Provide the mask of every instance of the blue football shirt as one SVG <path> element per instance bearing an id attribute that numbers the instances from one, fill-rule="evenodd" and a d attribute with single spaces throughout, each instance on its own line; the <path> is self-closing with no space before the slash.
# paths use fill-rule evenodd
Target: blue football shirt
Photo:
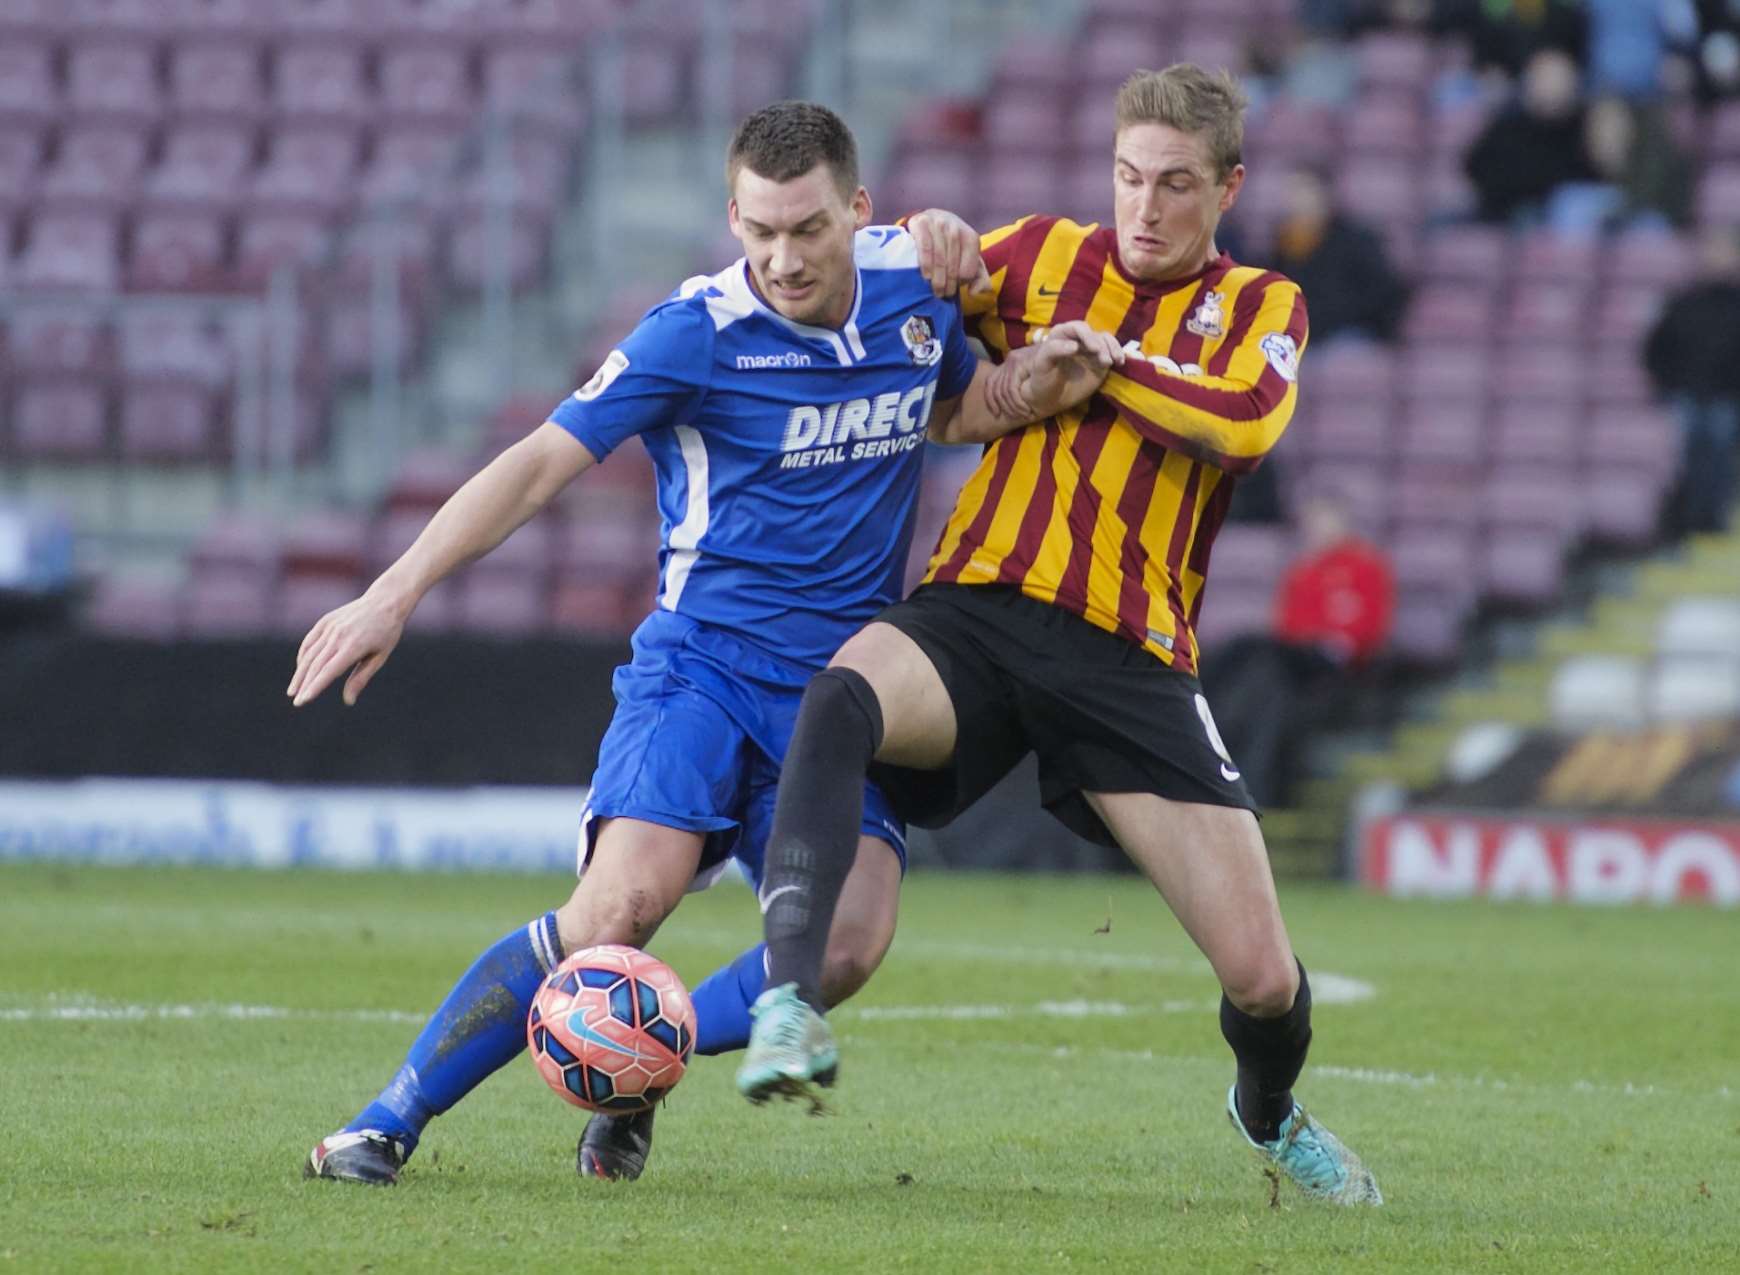
<path id="1" fill-rule="evenodd" d="M 975 370 L 956 301 L 936 298 L 917 268 L 916 245 L 902 228 L 873 226 L 855 236 L 856 298 L 851 315 L 839 330 L 797 324 L 774 311 L 753 291 L 743 259 L 716 275 L 693 277 L 647 315 L 589 381 L 550 416 L 601 460 L 630 437 L 639 435 L 654 462 L 662 530 L 658 607 L 731 631 L 807 669 L 823 665 L 853 632 L 900 595 L 913 526 L 929 416 L 934 402 L 964 394 Z"/>

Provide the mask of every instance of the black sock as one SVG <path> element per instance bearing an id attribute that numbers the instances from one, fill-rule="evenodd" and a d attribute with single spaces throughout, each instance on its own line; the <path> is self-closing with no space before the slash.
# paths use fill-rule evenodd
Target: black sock
<path id="1" fill-rule="evenodd" d="M 862 816 L 864 776 L 884 733 L 880 705 L 869 683 L 852 669 L 828 668 L 816 676 L 805 690 L 781 775 L 772 829 L 766 849 L 761 894 L 768 954 L 768 987 L 796 983 L 799 996 L 819 1012 L 826 1011 L 819 982 L 834 910 L 854 860 Z"/>
<path id="2" fill-rule="evenodd" d="M 1304 1064 L 1312 1035 L 1310 1023 L 1311 996 L 1305 972 L 1300 964 L 1298 990 L 1292 1007 L 1278 1018 L 1256 1018 L 1238 1009 L 1223 995 L 1220 1014 L 1222 1034 L 1233 1050 L 1237 1061 L 1236 1097 L 1239 1115 L 1251 1137 L 1260 1142 L 1273 1142 L 1279 1135 L 1279 1126 L 1293 1110 L 1292 1088 Z"/>

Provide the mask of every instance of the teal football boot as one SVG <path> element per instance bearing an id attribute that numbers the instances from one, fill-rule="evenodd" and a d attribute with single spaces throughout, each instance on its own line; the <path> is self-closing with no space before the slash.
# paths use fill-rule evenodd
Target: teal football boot
<path id="1" fill-rule="evenodd" d="M 1288 1117 L 1280 1124 L 1279 1135 L 1274 1142 L 1260 1143 L 1250 1136 L 1237 1112 L 1235 1084 L 1229 1091 L 1226 1108 L 1231 1122 L 1246 1143 L 1285 1174 L 1309 1197 L 1349 1206 L 1365 1204 L 1382 1205 L 1383 1199 L 1377 1184 L 1358 1156 L 1296 1104 Z"/>
<path id="2" fill-rule="evenodd" d="M 813 1114 L 819 1114 L 824 1108 L 815 1087 L 832 1087 L 837 1076 L 838 1054 L 832 1032 L 824 1017 L 798 997 L 795 983 L 788 983 L 763 991 L 750 1009 L 754 1021 L 744 1060 L 736 1074 L 737 1087 L 752 1103 L 761 1104 L 776 1095 L 809 1100 Z"/>

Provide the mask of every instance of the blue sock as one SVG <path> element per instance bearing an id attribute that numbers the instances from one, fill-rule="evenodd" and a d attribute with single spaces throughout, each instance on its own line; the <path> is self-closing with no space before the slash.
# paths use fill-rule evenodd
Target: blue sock
<path id="1" fill-rule="evenodd" d="M 693 992 L 691 998 L 697 1017 L 695 1053 L 713 1055 L 745 1048 L 751 1032 L 750 1007 L 764 989 L 766 983 L 765 944 L 758 944 L 706 978 Z"/>
<path id="2" fill-rule="evenodd" d="M 546 974 L 564 958 L 554 911 L 504 936 L 480 956 L 448 995 L 411 1046 L 405 1062 L 391 1083 L 345 1129 L 375 1129 L 402 1141 L 409 1156 L 429 1120 L 448 1109 L 526 1047 L 526 1021 L 531 1002 Z"/>

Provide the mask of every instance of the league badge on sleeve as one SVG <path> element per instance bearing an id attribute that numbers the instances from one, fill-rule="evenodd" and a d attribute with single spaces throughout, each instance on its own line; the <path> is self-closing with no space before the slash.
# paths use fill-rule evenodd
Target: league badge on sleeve
<path id="1" fill-rule="evenodd" d="M 1286 382 L 1293 383 L 1298 379 L 1298 349 L 1295 340 L 1287 333 L 1270 333 L 1262 338 L 1260 346 L 1269 364 Z"/>
<path id="2" fill-rule="evenodd" d="M 597 398 L 629 365 L 629 360 L 621 351 L 613 349 L 599 368 L 586 384 L 574 392 L 573 399 L 582 402 L 588 402 Z"/>
<path id="3" fill-rule="evenodd" d="M 938 363 L 942 355 L 942 343 L 937 338 L 930 320 L 926 316 L 913 314 L 901 328 L 901 336 L 913 363 L 919 366 L 931 366 Z"/>

